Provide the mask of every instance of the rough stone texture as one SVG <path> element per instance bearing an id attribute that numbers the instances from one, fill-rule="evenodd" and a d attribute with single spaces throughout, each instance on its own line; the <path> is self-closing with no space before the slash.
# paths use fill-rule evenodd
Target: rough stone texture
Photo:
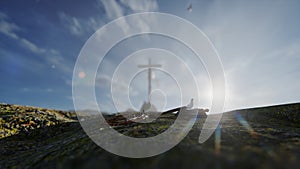
<path id="1" fill-rule="evenodd" d="M 13 105 L 5 104 L 0 104 L 0 139 L 6 137 L 14 135 L 20 133 L 27 133 L 27 134 L 36 129 L 43 128 L 54 125 L 57 125 L 61 123 L 74 121 L 75 114 L 73 113 L 53 110 L 49 110 L 45 109 L 26 106 Z"/>
<path id="2" fill-rule="evenodd" d="M 53 120 L 51 115 L 45 119 L 50 122 L 55 122 L 55 118 L 58 122 L 52 125 L 39 127 L 34 127 L 27 132 L 20 132 L 8 137 L 0 139 L 0 168 L 105 168 L 198 168 L 213 168 L 217 169 L 222 168 L 273 168 L 299 168 L 300 152 L 300 139 L 299 104 L 292 104 L 287 105 L 235 111 L 224 113 L 221 121 L 220 136 L 220 145 L 216 141 L 217 135 L 213 135 L 210 139 L 203 144 L 197 142 L 205 117 L 201 116 L 197 121 L 192 130 L 184 140 L 178 145 L 166 153 L 153 157 L 142 159 L 132 159 L 120 157 L 109 153 L 99 147 L 91 141 L 81 128 L 78 122 L 72 120 L 68 117 L 64 120 L 58 120 L 56 115 Z M 171 114 L 164 114 L 157 122 L 150 125 L 140 124 L 128 122 L 121 117 L 110 116 L 106 117 L 118 132 L 131 136 L 138 137 L 147 137 L 163 132 L 177 117 Z M 19 123 L 20 119 L 27 123 L 39 117 L 35 114 L 29 113 L 29 117 L 20 115 L 20 112 L 26 112 L 28 108 L 22 107 L 16 108 L 13 113 L 9 107 L 7 112 L 7 106 L 1 106 L 1 115 L 2 121 L 1 125 L 5 124 L 8 128 L 12 125 L 17 125 L 21 126 L 24 123 Z M 15 119 L 5 115 L 12 115 L 19 120 L 15 123 L 10 123 L 9 119 Z M 29 112 L 36 112 L 37 108 L 28 109 Z M 41 110 L 42 113 L 51 112 L 51 110 Z"/>

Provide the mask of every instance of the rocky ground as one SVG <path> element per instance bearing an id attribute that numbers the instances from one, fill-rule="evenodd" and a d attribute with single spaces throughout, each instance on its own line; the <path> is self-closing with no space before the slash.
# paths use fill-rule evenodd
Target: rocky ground
<path id="1" fill-rule="evenodd" d="M 1 134 L 0 145 L 0 168 L 96 168 L 206 168 L 290 168 L 299 168 L 300 152 L 300 104 L 294 104 L 228 112 L 223 115 L 220 127 L 209 140 L 202 144 L 197 143 L 199 134 L 206 117 L 202 116 L 199 118 L 193 128 L 185 139 L 178 145 L 169 151 L 158 156 L 142 159 L 133 159 L 121 157 L 111 154 L 102 149 L 89 139 L 82 129 L 80 125 L 74 118 L 74 114 L 60 111 L 42 109 L 38 108 L 2 104 L 0 107 Z M 150 125 L 140 124 L 125 121 L 121 116 L 107 116 L 107 121 L 118 131 L 126 135 L 137 137 L 148 137 L 162 132 L 168 128 L 177 117 L 172 114 L 164 114 L 157 122 Z"/>
<path id="2" fill-rule="evenodd" d="M 0 104 L 0 139 L 17 134 L 21 133 L 28 134 L 32 132 L 36 129 L 43 128 L 67 122 L 73 122 L 77 120 L 74 113 L 60 111 L 43 109 L 44 108 L 39 108 L 27 106 L 12 105 L 6 104 Z"/>

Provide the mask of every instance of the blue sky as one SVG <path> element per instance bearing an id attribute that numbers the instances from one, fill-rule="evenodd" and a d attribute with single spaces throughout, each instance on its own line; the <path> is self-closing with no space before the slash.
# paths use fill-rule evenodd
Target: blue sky
<path id="1" fill-rule="evenodd" d="M 225 110 L 241 108 L 295 102 L 299 102 L 300 76 L 300 2 L 296 0 L 284 1 L 189 1 L 178 0 L 166 1 L 141 0 L 137 1 L 93 0 L 82 1 L 76 0 L 45 0 L 27 1 L 5 0 L 0 2 L 0 75 L 1 79 L 0 88 L 0 102 L 60 109 L 73 109 L 72 96 L 72 75 L 77 56 L 85 42 L 94 32 L 107 23 L 119 17 L 129 14 L 140 12 L 155 11 L 173 14 L 188 20 L 200 28 L 209 38 L 215 46 L 223 64 L 226 81 L 226 93 Z M 119 61 L 118 55 L 124 52 L 124 45 L 114 47 L 115 51 L 108 53 L 107 60 Z M 204 91 L 199 93 L 206 97 L 201 98 L 203 107 L 209 107 L 209 94 L 204 92 L 210 88 L 204 76 L 205 85 L 201 86 Z M 150 46 L 162 46 L 170 40 L 153 38 Z M 132 38 L 127 41 L 132 48 L 146 49 L 146 45 L 137 44 Z M 97 91 L 99 100 L 105 101 L 106 95 L 100 87 Z M 189 4 L 194 5 L 191 12 L 186 9 Z M 199 72 L 203 72 L 203 66 L 199 66 Z M 105 80 L 106 76 L 102 75 L 99 80 Z M 128 54 L 133 51 L 127 50 Z M 143 77 L 139 77 L 141 82 Z"/>

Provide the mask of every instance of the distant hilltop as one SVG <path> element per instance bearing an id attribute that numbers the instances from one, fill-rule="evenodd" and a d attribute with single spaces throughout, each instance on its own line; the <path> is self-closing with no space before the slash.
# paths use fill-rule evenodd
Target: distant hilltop
<path id="1" fill-rule="evenodd" d="M 259 107 L 236 110 L 230 111 L 233 112 L 237 112 L 235 111 L 244 112 L 252 112 L 247 114 L 249 116 L 256 117 L 256 115 L 266 116 L 272 118 L 288 121 L 300 124 L 300 103 L 290 103 L 286 104 L 276 105 L 269 106 Z"/>

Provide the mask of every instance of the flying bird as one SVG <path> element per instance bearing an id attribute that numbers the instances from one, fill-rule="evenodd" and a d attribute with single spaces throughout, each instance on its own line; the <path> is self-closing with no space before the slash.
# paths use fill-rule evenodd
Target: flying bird
<path id="1" fill-rule="evenodd" d="M 192 12 L 192 4 L 190 4 L 187 9 L 189 12 Z"/>

